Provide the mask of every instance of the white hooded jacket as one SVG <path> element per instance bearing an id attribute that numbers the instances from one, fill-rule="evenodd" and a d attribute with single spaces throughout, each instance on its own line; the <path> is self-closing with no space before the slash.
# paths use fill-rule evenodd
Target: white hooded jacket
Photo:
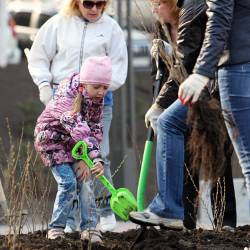
<path id="1" fill-rule="evenodd" d="M 29 54 L 28 63 L 29 71 L 36 85 L 40 88 L 51 83 L 59 83 L 64 79 L 74 73 L 78 73 L 83 62 L 90 56 L 109 56 L 112 61 L 112 82 L 109 90 L 115 90 L 122 86 L 126 80 L 127 70 L 127 48 L 123 32 L 115 20 L 104 13 L 96 22 L 88 22 L 77 16 L 67 16 L 58 14 L 49 19 L 41 28 L 37 34 Z"/>

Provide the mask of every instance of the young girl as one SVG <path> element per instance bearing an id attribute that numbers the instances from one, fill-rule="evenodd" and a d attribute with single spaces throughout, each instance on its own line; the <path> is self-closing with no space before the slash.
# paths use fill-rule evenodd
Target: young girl
<path id="1" fill-rule="evenodd" d="M 55 179 L 58 185 L 58 189 L 54 205 L 51 222 L 49 224 L 48 238 L 53 239 L 63 236 L 66 223 L 67 217 L 73 205 L 73 201 L 76 195 L 77 185 L 77 180 L 82 190 L 84 182 L 90 177 L 90 172 L 83 161 L 76 162 L 72 157 L 71 152 L 74 145 L 80 140 L 84 140 L 88 146 L 89 156 L 93 161 L 95 165 L 91 173 L 99 176 L 103 174 L 103 162 L 100 156 L 100 144 L 102 137 L 102 129 L 101 120 L 103 112 L 103 99 L 107 91 L 111 81 L 112 74 L 111 59 L 106 56 L 102 57 L 88 57 L 81 68 L 80 74 L 74 74 L 69 78 L 65 79 L 59 86 L 53 99 L 49 103 L 38 119 L 35 129 L 35 148 L 40 155 L 45 165 L 50 168 Z M 81 222 L 80 225 L 82 239 L 91 239 L 93 241 L 101 241 L 100 235 L 94 229 L 97 223 L 94 199 L 90 199 L 93 203 L 88 206 L 91 210 L 91 216 L 86 216 L 87 211 L 80 211 Z"/>

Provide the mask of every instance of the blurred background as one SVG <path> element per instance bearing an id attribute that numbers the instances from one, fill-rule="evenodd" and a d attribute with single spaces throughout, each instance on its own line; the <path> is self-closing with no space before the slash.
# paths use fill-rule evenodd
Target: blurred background
<path id="1" fill-rule="evenodd" d="M 154 21 L 148 1 L 144 0 L 113 0 L 111 7 L 108 11 L 120 24 L 127 39 L 129 59 L 129 70 L 126 84 L 120 89 L 114 93 L 114 101 L 113 118 L 110 137 L 111 145 L 111 167 L 113 172 L 119 169 L 113 179 L 117 187 L 125 186 L 136 193 L 138 179 L 145 141 L 147 133 L 144 123 L 144 115 L 152 101 L 151 79 L 150 72 L 151 64 L 150 59 L 151 33 Z M 36 119 L 44 108 L 38 97 L 38 89 L 32 81 L 27 68 L 27 61 L 23 52 L 24 48 L 30 48 L 38 29 L 52 16 L 58 12 L 64 0 L 0 0 L 0 42 L 0 109 L 0 143 L 5 153 L 11 147 L 11 143 L 17 144 L 23 132 L 23 144 L 33 143 L 33 132 Z M 147 195 L 147 201 L 151 200 L 155 192 L 155 168 L 154 153 L 148 182 Z M 243 177 L 235 156 L 233 156 L 233 171 L 235 177 Z M 49 174 L 47 170 L 41 167 L 39 161 L 39 171 L 45 176 Z M 0 160 L 0 168 L 4 169 L 5 160 Z M 4 179 L 1 172 L 0 178 Z M 10 136 L 12 141 L 10 144 Z"/>

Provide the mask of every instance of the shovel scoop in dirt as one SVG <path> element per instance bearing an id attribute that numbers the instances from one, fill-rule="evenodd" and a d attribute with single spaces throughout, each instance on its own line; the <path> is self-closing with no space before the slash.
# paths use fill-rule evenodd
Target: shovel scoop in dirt
<path id="1" fill-rule="evenodd" d="M 113 186 L 104 175 L 103 175 L 98 178 L 111 194 L 110 205 L 110 206 L 114 213 L 115 213 L 122 219 L 126 221 L 129 220 L 129 213 L 137 210 L 137 204 L 136 200 L 134 196 L 128 189 L 124 188 L 115 189 Z M 92 161 L 88 156 L 87 151 L 87 146 L 86 142 L 82 141 L 78 141 L 72 150 L 72 156 L 77 160 L 83 160 L 89 168 L 90 170 L 94 165 Z"/>

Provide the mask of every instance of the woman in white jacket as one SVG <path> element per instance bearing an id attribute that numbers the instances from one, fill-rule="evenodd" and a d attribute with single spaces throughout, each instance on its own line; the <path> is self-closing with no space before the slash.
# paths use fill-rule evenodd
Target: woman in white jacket
<path id="1" fill-rule="evenodd" d="M 112 61 L 112 82 L 108 93 L 105 98 L 105 102 L 103 122 L 103 140 L 101 145 L 102 155 L 104 162 L 105 174 L 108 179 L 111 179 L 110 167 L 110 163 L 107 158 L 109 154 L 109 133 L 112 117 L 112 92 L 122 86 L 126 80 L 127 70 L 127 48 L 123 32 L 115 20 L 104 13 L 109 4 L 110 0 L 68 0 L 61 12 L 48 20 L 40 29 L 35 39 L 29 54 L 28 65 L 29 71 L 33 79 L 34 83 L 38 86 L 40 94 L 40 100 L 46 105 L 50 100 L 58 84 L 69 75 L 75 72 L 79 72 L 82 64 L 89 56 L 109 56 Z M 114 228 L 116 221 L 107 201 L 107 205 L 101 210 L 101 217 L 100 219 L 102 230 L 110 230 Z M 82 218 L 80 228 L 84 219 L 86 223 L 91 223 L 97 219 L 89 215 L 90 206 L 86 207 L 86 218 Z M 81 199 L 92 197 L 91 194 L 80 194 Z M 100 192 L 101 187 L 97 189 L 100 197 Z M 85 200 L 85 204 L 92 203 L 89 201 Z M 74 230 L 74 224 L 71 223 L 72 229 Z M 95 198 L 99 198 L 97 194 Z"/>

